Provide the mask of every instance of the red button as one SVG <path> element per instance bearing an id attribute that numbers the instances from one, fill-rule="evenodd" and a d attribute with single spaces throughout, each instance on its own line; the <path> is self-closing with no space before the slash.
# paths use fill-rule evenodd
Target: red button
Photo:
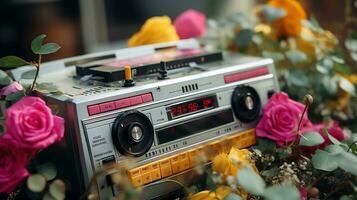
<path id="1" fill-rule="evenodd" d="M 108 102 L 100 104 L 100 111 L 102 112 L 106 112 L 112 110 L 116 109 L 115 108 L 115 103 L 113 102 Z"/>
<path id="2" fill-rule="evenodd" d="M 153 100 L 152 95 L 151 93 L 146 93 L 148 94 L 144 94 L 140 97 L 142 97 L 143 102 L 151 102 Z"/>
<path id="3" fill-rule="evenodd" d="M 143 103 L 141 96 L 137 96 L 129 98 L 130 99 L 130 103 L 131 105 L 135 105 Z"/>
<path id="4" fill-rule="evenodd" d="M 130 104 L 130 99 L 128 98 L 124 99 L 122 99 L 115 101 L 115 107 L 118 109 L 128 107 L 132 104 Z"/>
<path id="5" fill-rule="evenodd" d="M 94 115 L 100 113 L 100 109 L 98 105 L 92 105 L 87 107 L 89 115 Z"/>

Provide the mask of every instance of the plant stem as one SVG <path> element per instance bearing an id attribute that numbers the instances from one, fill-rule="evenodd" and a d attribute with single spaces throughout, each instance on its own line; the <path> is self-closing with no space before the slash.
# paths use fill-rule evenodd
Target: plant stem
<path id="1" fill-rule="evenodd" d="M 39 55 L 37 64 L 35 64 L 36 70 L 35 78 L 34 79 L 30 90 L 29 93 L 30 95 L 33 91 L 37 80 L 39 74 L 41 62 L 42 56 L 43 55 Z"/>

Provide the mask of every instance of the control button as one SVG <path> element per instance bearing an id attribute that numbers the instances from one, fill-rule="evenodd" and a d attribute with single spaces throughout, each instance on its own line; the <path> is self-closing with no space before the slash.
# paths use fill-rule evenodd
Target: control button
<path id="1" fill-rule="evenodd" d="M 187 157 L 187 159 L 180 161 L 181 168 L 182 172 L 184 170 L 186 170 L 190 168 L 189 162 L 189 160 Z"/>
<path id="2" fill-rule="evenodd" d="M 105 102 L 107 103 L 103 103 L 98 106 L 100 106 L 100 110 L 101 112 L 105 112 L 110 111 L 115 109 L 115 103 L 113 102 Z"/>
<path id="3" fill-rule="evenodd" d="M 153 181 L 157 180 L 161 178 L 160 167 L 159 163 L 157 162 L 158 163 L 153 163 L 152 166 L 151 176 L 152 180 Z"/>
<path id="4" fill-rule="evenodd" d="M 122 99 L 115 101 L 115 105 L 116 109 L 124 108 L 127 107 L 131 106 L 130 101 L 130 99 L 128 98 L 124 99 Z"/>
<path id="5" fill-rule="evenodd" d="M 172 175 L 172 170 L 171 166 L 170 161 L 169 159 L 165 159 L 165 160 L 160 161 L 160 170 L 162 178 L 167 177 L 171 175 Z"/>
<path id="6" fill-rule="evenodd" d="M 151 173 L 152 172 L 150 172 L 142 174 L 142 178 L 143 184 L 146 184 L 152 182 Z"/>
<path id="7" fill-rule="evenodd" d="M 131 106 L 136 105 L 143 103 L 143 101 L 141 97 L 142 96 L 133 96 L 135 97 L 131 97 L 129 98 Z"/>
<path id="8" fill-rule="evenodd" d="M 132 183 L 133 186 L 136 187 L 140 186 L 144 184 L 141 176 L 137 176 L 135 177 L 131 177 L 130 179 Z"/>
<path id="9" fill-rule="evenodd" d="M 129 135 L 130 139 L 134 142 L 136 143 L 140 142 L 143 138 L 143 131 L 140 125 L 141 124 L 134 123 L 133 124 L 132 123 L 128 129 L 129 133 Z"/>
<path id="10" fill-rule="evenodd" d="M 153 98 L 151 93 L 149 93 L 141 95 L 142 100 L 145 104 L 145 102 L 149 102 L 153 101 Z"/>
<path id="11" fill-rule="evenodd" d="M 124 71 L 125 78 L 124 82 L 123 87 L 131 87 L 135 85 L 135 81 L 134 83 L 132 76 L 131 66 L 125 66 Z"/>
<path id="12" fill-rule="evenodd" d="M 140 170 L 139 168 L 135 168 L 128 171 L 129 178 L 130 177 L 140 176 L 141 175 Z"/>
<path id="13" fill-rule="evenodd" d="M 100 110 L 99 105 L 90 105 L 92 106 L 88 106 L 87 108 L 89 115 L 94 115 L 100 113 Z"/>
<path id="14" fill-rule="evenodd" d="M 141 174 L 150 172 L 152 168 L 152 166 L 150 165 L 146 165 L 140 168 L 140 172 Z"/>
<path id="15" fill-rule="evenodd" d="M 255 121 L 259 116 L 261 108 L 261 102 L 259 96 L 259 95 L 255 89 L 249 86 L 237 86 L 234 90 L 233 92 L 231 102 L 232 100 L 232 107 L 235 115 L 240 121 L 245 123 Z"/>

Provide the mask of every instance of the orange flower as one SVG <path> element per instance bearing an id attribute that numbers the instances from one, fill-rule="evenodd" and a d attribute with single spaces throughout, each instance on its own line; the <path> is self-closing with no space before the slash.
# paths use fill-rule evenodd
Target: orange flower
<path id="1" fill-rule="evenodd" d="M 270 6 L 278 8 L 283 9 L 286 11 L 286 15 L 283 17 L 274 21 L 272 25 L 276 29 L 278 37 L 279 36 L 298 36 L 300 33 L 302 28 L 301 21 L 302 20 L 306 19 L 306 14 L 304 10 L 299 2 L 295 0 L 270 0 L 268 3 Z"/>

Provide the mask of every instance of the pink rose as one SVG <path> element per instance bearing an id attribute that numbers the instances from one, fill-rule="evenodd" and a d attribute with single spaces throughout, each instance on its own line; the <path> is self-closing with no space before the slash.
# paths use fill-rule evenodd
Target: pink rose
<path id="1" fill-rule="evenodd" d="M 203 36 L 206 30 L 206 18 L 204 14 L 198 11 L 191 9 L 190 9 L 178 15 L 174 21 L 174 25 L 176 29 L 177 34 L 179 35 L 180 39 L 184 39 Z"/>
<path id="2" fill-rule="evenodd" d="M 329 138 L 322 130 L 323 128 L 327 128 L 329 134 L 335 138 L 340 141 L 343 141 L 347 139 L 347 136 L 340 127 L 338 122 L 334 121 L 330 127 L 326 127 L 326 125 L 324 124 L 320 124 L 314 125 L 310 127 L 305 128 L 302 130 L 303 134 L 307 132 L 314 131 L 319 132 L 322 137 L 323 137 L 325 141 L 321 144 L 316 146 L 300 146 L 300 152 L 305 156 L 309 157 L 313 155 L 317 149 L 322 149 L 329 145 L 333 144 L 331 140 Z"/>
<path id="3" fill-rule="evenodd" d="M 307 197 L 308 193 L 306 189 L 302 186 L 299 186 L 298 189 L 299 189 L 300 197 L 301 200 L 307 200 Z"/>
<path id="4" fill-rule="evenodd" d="M 26 96 L 14 104 L 6 110 L 6 121 L 5 121 L 7 133 L 3 136 L 8 139 L 12 142 L 18 147 L 20 147 L 35 150 L 43 149 L 56 142 L 62 139 L 64 132 L 64 122 L 63 118 L 53 115 L 52 114 L 50 108 L 48 108 L 43 100 L 37 97 Z"/>
<path id="5" fill-rule="evenodd" d="M 304 105 L 295 101 L 291 100 L 286 93 L 281 92 L 279 93 L 275 93 L 269 100 L 263 109 L 263 115 L 256 128 L 256 133 L 258 137 L 267 138 L 276 142 L 280 146 L 284 146 L 293 141 L 294 141 L 297 135 L 296 131 L 297 129 L 299 119 L 304 109 Z M 303 127 L 310 122 L 306 114 L 305 114 L 302 120 L 301 127 Z"/>
<path id="6" fill-rule="evenodd" d="M 3 87 L 0 91 L 0 96 L 6 96 L 12 93 L 13 93 L 23 90 L 23 89 L 22 85 L 16 82 L 12 82 L 10 85 Z"/>
<path id="7" fill-rule="evenodd" d="M 27 166 L 28 162 L 28 155 L 22 150 L 13 145 L 11 142 L 3 138 L 0 138 L 0 193 L 9 193 L 13 191 L 16 187 L 23 179 L 29 175 L 29 173 L 25 167 Z"/>

